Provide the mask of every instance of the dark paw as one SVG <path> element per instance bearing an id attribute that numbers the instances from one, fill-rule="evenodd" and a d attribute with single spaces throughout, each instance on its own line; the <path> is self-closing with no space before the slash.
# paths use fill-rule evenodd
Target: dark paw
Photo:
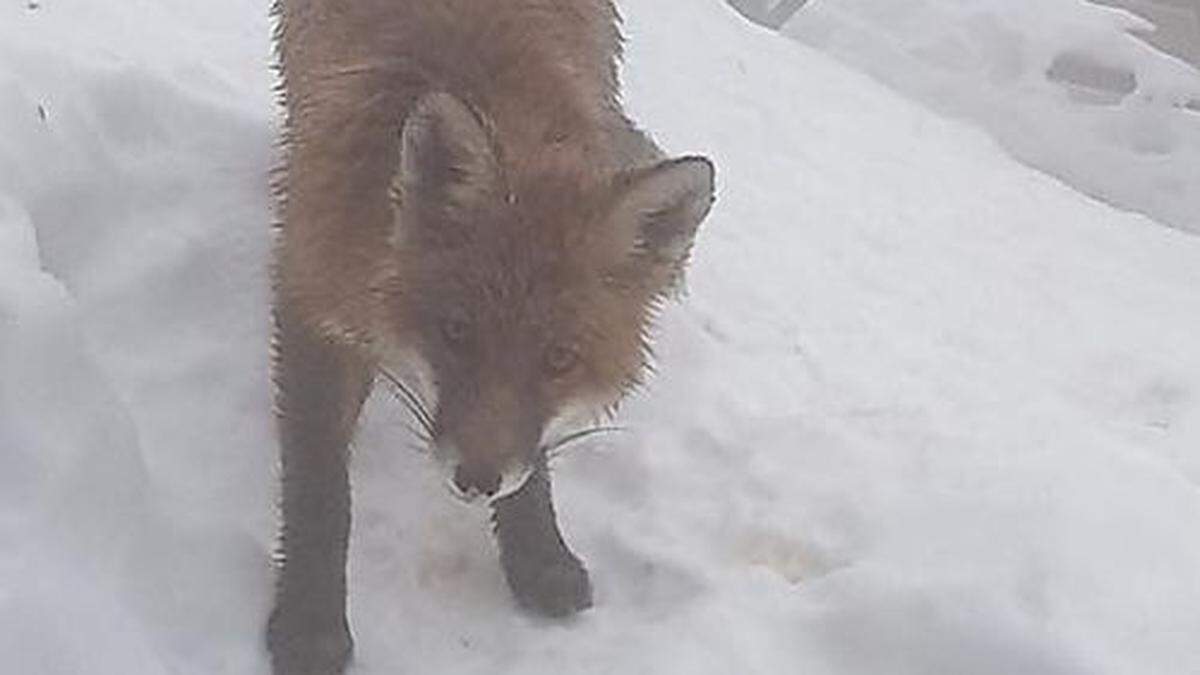
<path id="1" fill-rule="evenodd" d="M 504 561 L 506 578 L 515 598 L 524 609 L 546 617 L 561 618 L 572 615 L 592 607 L 592 590 L 587 570 L 576 557 L 565 551 L 563 556 L 549 559 L 510 559 Z"/>
<path id="2" fill-rule="evenodd" d="M 353 643 L 346 623 L 325 626 L 310 620 L 300 613 L 277 610 L 272 615 L 268 624 L 267 637 L 268 648 L 271 655 L 273 675 L 342 675 L 351 659 Z"/>

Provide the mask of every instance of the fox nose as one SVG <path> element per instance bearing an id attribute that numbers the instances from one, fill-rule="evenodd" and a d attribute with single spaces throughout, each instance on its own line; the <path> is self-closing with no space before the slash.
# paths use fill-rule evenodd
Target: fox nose
<path id="1" fill-rule="evenodd" d="M 501 476 L 499 472 L 485 469 L 473 469 L 461 464 L 456 467 L 452 480 L 455 487 L 464 495 L 473 496 L 481 494 L 487 497 L 492 497 L 499 491 L 501 484 Z"/>

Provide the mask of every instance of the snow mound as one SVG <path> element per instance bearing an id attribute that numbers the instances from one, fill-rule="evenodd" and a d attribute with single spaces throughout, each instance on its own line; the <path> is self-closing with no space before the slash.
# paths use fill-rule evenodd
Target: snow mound
<path id="1" fill-rule="evenodd" d="M 598 606 L 574 622 L 550 625 L 520 615 L 507 594 L 482 512 L 450 499 L 423 457 L 411 451 L 398 405 L 377 394 L 356 448 L 351 608 L 361 673 L 996 673 L 1194 673 L 1200 671 L 1200 344 L 1200 239 L 1102 205 L 1012 161 L 983 134 L 928 112 L 811 49 L 750 26 L 719 1 L 627 0 L 627 106 L 672 152 L 708 152 L 720 167 L 720 200 L 699 241 L 688 296 L 661 324 L 659 378 L 623 410 L 626 432 L 582 446 L 556 461 L 557 497 L 567 536 L 593 569 Z M 34 674 L 266 673 L 260 630 L 269 605 L 274 467 L 266 360 L 269 201 L 266 186 L 274 136 L 266 9 L 258 1 L 79 3 L 0 6 L 0 472 L 0 670 Z"/>
<path id="2" fill-rule="evenodd" d="M 785 33 L 826 52 L 942 112 L 974 121 L 990 132 L 1014 156 L 1116 206 L 1146 214 L 1174 227 L 1200 232 L 1200 76 L 1196 66 L 1157 50 L 1135 35 L 1158 31 L 1153 23 L 1125 11 L 1078 0 L 813 0 L 786 26 Z M 1192 31 L 1176 25 L 1182 41 L 1200 39 L 1200 10 L 1182 3 L 1168 3 L 1162 21 L 1191 20 Z"/>

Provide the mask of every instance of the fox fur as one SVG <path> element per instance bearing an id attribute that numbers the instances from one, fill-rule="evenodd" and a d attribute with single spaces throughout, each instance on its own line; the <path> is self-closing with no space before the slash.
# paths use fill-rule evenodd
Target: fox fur
<path id="1" fill-rule="evenodd" d="M 551 423 L 573 412 L 611 409 L 642 376 L 648 357 L 648 329 L 658 306 L 676 287 L 713 196 L 713 167 L 704 157 L 669 158 L 625 116 L 620 105 L 616 69 L 620 53 L 619 17 L 610 0 L 279 0 L 277 43 L 285 107 L 284 164 L 277 180 L 280 220 L 274 263 L 276 353 L 274 365 L 283 472 L 282 568 L 268 638 L 276 673 L 340 673 L 351 648 L 345 613 L 345 552 L 349 526 L 348 444 L 363 400 L 378 373 L 423 373 L 427 387 L 408 390 L 424 434 L 450 470 L 460 492 L 491 496 L 505 576 L 522 607 L 558 617 L 584 608 L 592 602 L 586 572 L 562 540 L 555 523 L 543 450 Z"/>

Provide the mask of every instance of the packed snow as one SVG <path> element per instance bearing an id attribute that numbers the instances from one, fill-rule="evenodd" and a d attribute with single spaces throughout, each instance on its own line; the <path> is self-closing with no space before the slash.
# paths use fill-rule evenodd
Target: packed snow
<path id="1" fill-rule="evenodd" d="M 1121 208 L 1142 213 L 1175 227 L 1200 233 L 1200 45 L 1200 5 L 1190 0 L 812 0 L 786 25 L 785 33 L 825 52 L 944 113 L 969 120 L 987 130 L 1015 157 L 1050 173 L 1084 191 Z M 1119 8 L 1142 8 L 1142 16 Z"/>
<path id="2" fill-rule="evenodd" d="M 621 412 L 623 432 L 579 446 L 556 461 L 557 504 L 568 538 L 592 569 L 597 607 L 572 622 L 548 624 L 517 612 L 497 565 L 484 510 L 451 499 L 427 460 L 411 450 L 400 408 L 383 393 L 373 398 L 355 453 L 356 516 L 350 574 L 358 673 L 935 674 L 1188 674 L 1200 672 L 1200 236 L 1112 208 L 1015 162 L 983 132 L 930 111 L 808 47 L 750 25 L 718 0 L 625 0 L 627 108 L 674 153 L 707 152 L 720 168 L 720 202 L 702 231 L 684 302 L 668 311 L 659 330 L 659 376 Z M 261 629 L 270 604 L 275 465 L 267 368 L 268 175 L 276 136 L 267 10 L 259 0 L 45 1 L 0 4 L 0 647 L 0 672 L 37 675 L 267 672 Z"/>

